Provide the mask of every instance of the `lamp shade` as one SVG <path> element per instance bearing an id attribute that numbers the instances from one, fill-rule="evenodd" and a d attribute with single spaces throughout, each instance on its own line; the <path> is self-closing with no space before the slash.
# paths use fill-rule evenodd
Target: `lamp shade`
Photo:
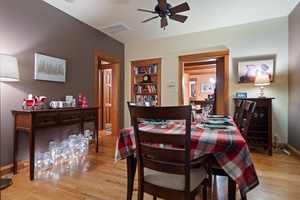
<path id="1" fill-rule="evenodd" d="M 8 55 L 0 54 L 0 81 L 4 82 L 5 81 L 19 81 L 19 73 L 17 59 L 14 57 Z"/>
<path id="2" fill-rule="evenodd" d="M 257 75 L 255 78 L 255 86 L 270 85 L 270 80 L 269 75 Z"/>

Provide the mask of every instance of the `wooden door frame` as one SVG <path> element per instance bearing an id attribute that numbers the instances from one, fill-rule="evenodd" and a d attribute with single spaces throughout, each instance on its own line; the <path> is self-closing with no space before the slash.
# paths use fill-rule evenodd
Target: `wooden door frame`
<path id="1" fill-rule="evenodd" d="M 221 50 L 223 51 L 210 52 L 195 54 L 180 56 L 179 57 L 178 67 L 179 71 L 179 78 L 178 83 L 181 83 L 181 87 L 178 88 L 178 99 L 179 105 L 183 105 L 184 100 L 183 102 L 184 95 L 183 91 L 184 85 L 184 75 L 183 77 L 184 71 L 184 63 L 194 61 L 205 60 L 214 58 L 218 59 L 222 59 L 222 64 L 217 62 L 216 69 L 216 75 L 217 79 L 216 86 L 216 99 L 217 97 L 216 104 L 216 113 L 220 115 L 228 115 L 229 113 L 229 50 Z"/>
<path id="2" fill-rule="evenodd" d="M 102 123 L 100 123 L 103 120 L 101 115 L 102 111 L 102 100 L 100 103 L 100 98 L 102 94 L 102 84 L 100 81 L 99 74 L 99 70 L 103 68 L 99 69 L 100 61 L 102 60 L 110 63 L 113 64 L 111 68 L 112 70 L 112 96 L 114 97 L 112 100 L 112 107 L 111 111 L 112 117 L 112 123 L 111 134 L 117 136 L 120 129 L 120 117 L 119 119 L 120 113 L 120 61 L 119 59 L 96 50 L 94 52 L 94 102 L 95 106 L 100 107 L 98 112 L 99 116 L 99 123 L 98 121 L 99 126 L 99 130 L 103 129 Z"/>

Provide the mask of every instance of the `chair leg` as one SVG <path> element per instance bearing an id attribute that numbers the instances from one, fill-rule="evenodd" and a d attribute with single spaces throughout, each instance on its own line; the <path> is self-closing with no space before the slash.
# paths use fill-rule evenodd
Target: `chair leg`
<path id="1" fill-rule="evenodd" d="M 247 198 L 246 193 L 244 196 L 241 191 L 240 189 L 241 200 L 242 199 L 243 200 L 247 200 Z"/>
<path id="2" fill-rule="evenodd" d="M 127 200 L 131 200 L 132 198 L 132 197 L 134 182 L 135 173 L 136 169 L 137 161 L 134 155 L 130 155 L 132 156 L 127 157 Z"/>
<path id="3" fill-rule="evenodd" d="M 205 185 L 202 189 L 202 198 L 203 200 L 207 200 L 207 188 Z"/>
<path id="4" fill-rule="evenodd" d="M 139 190 L 138 191 L 138 200 L 143 200 L 144 196 L 144 192 L 143 192 Z"/>

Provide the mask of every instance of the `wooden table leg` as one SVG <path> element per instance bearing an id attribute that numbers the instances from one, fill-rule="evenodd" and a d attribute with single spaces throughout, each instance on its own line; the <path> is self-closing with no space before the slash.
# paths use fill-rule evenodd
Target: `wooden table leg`
<path id="1" fill-rule="evenodd" d="M 20 131 L 16 130 L 14 132 L 14 151 L 13 155 L 14 153 L 13 164 L 13 174 L 17 174 L 17 164 L 18 152 L 19 136 L 19 132 Z"/>
<path id="2" fill-rule="evenodd" d="M 30 171 L 30 179 L 31 181 L 34 180 L 34 166 L 35 158 L 34 160 L 35 154 L 35 133 L 34 131 L 30 131 L 29 134 L 29 146 L 30 148 L 29 155 L 30 153 L 29 157 L 30 167 L 29 165 Z"/>
<path id="3" fill-rule="evenodd" d="M 135 157 L 134 154 L 132 154 L 126 158 L 127 164 L 127 200 L 131 200 L 132 198 L 133 189 L 134 183 L 134 179 L 135 175 L 136 167 L 137 162 Z"/>
<path id="4" fill-rule="evenodd" d="M 234 180 L 229 176 L 228 177 L 228 200 L 235 200 L 236 198 L 236 184 Z"/>
<path id="5" fill-rule="evenodd" d="M 95 139 L 96 153 L 98 153 L 98 120 L 94 122 L 95 126 Z"/>

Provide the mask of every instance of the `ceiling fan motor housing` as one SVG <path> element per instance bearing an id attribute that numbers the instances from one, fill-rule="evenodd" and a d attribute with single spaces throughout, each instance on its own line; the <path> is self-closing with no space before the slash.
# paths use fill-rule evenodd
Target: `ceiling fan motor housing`
<path id="1" fill-rule="evenodd" d="M 158 4 L 156 5 L 154 9 L 157 14 L 162 18 L 164 18 L 170 15 L 171 14 L 170 11 L 172 7 L 168 2 L 167 5 L 167 9 L 165 10 L 161 9 Z"/>

